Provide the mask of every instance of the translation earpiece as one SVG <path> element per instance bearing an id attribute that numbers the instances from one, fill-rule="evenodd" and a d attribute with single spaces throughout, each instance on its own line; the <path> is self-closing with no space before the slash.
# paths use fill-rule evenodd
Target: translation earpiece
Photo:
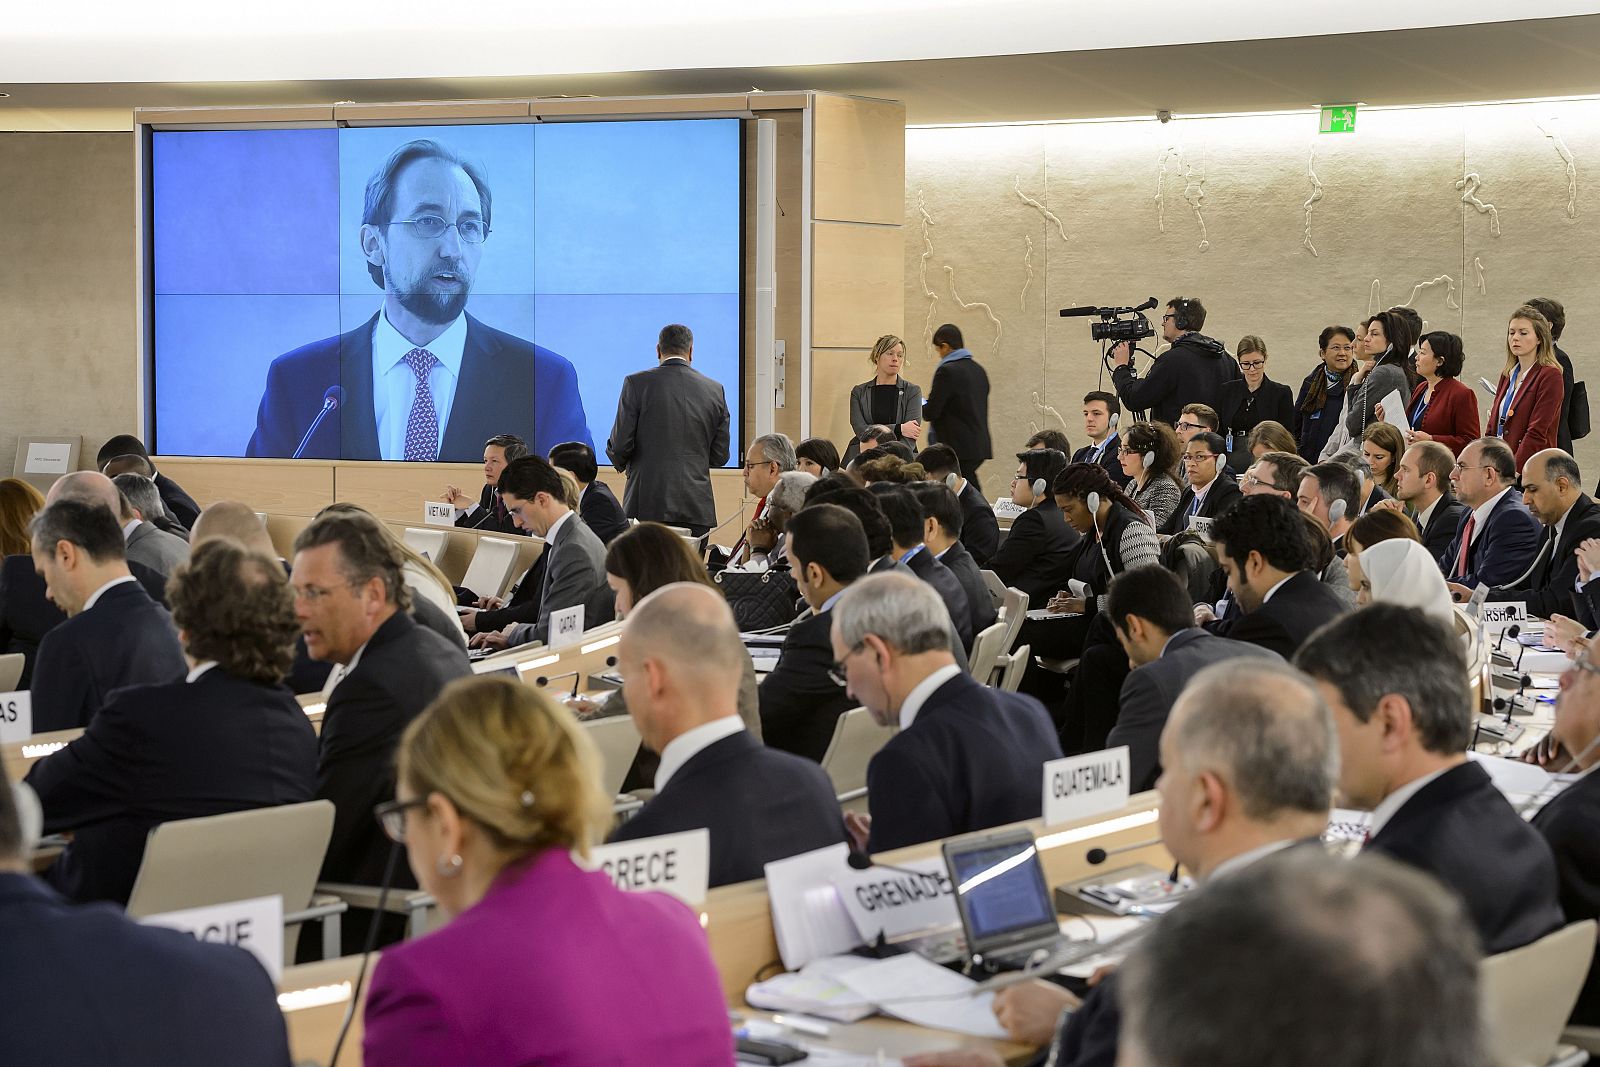
<path id="1" fill-rule="evenodd" d="M 952 491 L 955 491 L 960 480 L 956 473 L 950 472 L 944 480 L 944 484 Z"/>
<path id="2" fill-rule="evenodd" d="M 43 819 L 42 807 L 35 792 L 30 786 L 20 782 L 9 785 L 12 791 L 14 804 L 18 812 L 21 835 L 21 855 L 30 855 L 37 849 L 42 835 Z"/>
<path id="3" fill-rule="evenodd" d="M 1120 417 L 1119 413 L 1112 413 L 1109 417 L 1109 426 L 1114 431 L 1119 427 Z"/>
<path id="4" fill-rule="evenodd" d="M 1145 452 L 1142 457 L 1144 466 L 1147 470 L 1153 468 L 1156 461 L 1156 453 L 1153 449 Z"/>
<path id="5" fill-rule="evenodd" d="M 1096 492 L 1092 491 L 1086 496 L 1085 503 L 1091 514 L 1097 515 L 1101 502 L 1100 495 Z"/>
<path id="6" fill-rule="evenodd" d="M 1329 508 L 1329 522 L 1330 526 L 1338 523 L 1344 518 L 1347 512 L 1347 503 L 1342 499 L 1333 501 Z"/>
<path id="7" fill-rule="evenodd" d="M 1043 496 L 1048 488 L 1047 483 L 1044 479 L 1040 478 L 1033 481 L 1031 485 L 1032 494 L 1036 498 Z"/>
<path id="8" fill-rule="evenodd" d="M 1222 471 L 1227 459 L 1226 453 L 1217 453 L 1213 457 L 1217 472 L 1219 475 Z"/>

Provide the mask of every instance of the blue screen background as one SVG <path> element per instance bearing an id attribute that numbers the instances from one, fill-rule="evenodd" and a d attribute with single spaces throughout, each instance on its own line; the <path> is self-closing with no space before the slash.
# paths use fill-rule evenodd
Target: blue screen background
<path id="1" fill-rule="evenodd" d="M 737 453 L 739 411 L 741 154 L 738 119 L 272 131 L 156 131 L 151 145 L 155 449 L 168 455 L 242 456 L 253 431 L 269 364 L 285 352 L 356 328 L 383 305 L 383 292 L 369 276 L 358 238 L 365 182 L 397 145 L 427 136 L 479 166 L 492 195 L 492 232 L 485 243 L 466 309 L 476 320 L 559 353 L 574 365 L 591 435 L 602 463 L 623 376 L 654 365 L 655 334 L 665 322 L 685 322 L 695 332 L 695 367 L 724 385 L 734 425 L 729 464 Z"/>

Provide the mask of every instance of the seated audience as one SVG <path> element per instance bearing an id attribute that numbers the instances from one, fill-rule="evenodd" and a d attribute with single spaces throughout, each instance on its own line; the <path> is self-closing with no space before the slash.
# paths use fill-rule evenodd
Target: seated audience
<path id="1" fill-rule="evenodd" d="M 1083 412 L 1085 431 L 1089 443 L 1075 453 L 1070 453 L 1070 462 L 1095 464 L 1103 467 L 1120 488 L 1125 488 L 1130 476 L 1126 473 L 1120 458 L 1121 438 L 1117 431 L 1121 418 L 1121 404 L 1114 392 L 1094 391 L 1085 395 L 1083 402 Z"/>
<path id="2" fill-rule="evenodd" d="M 147 517 L 153 513 L 150 509 L 160 507 L 159 497 L 151 480 L 129 472 L 118 476 L 112 481 L 119 491 L 118 517 L 123 529 L 127 558 L 141 563 L 169 578 L 176 566 L 187 558 L 189 550 L 187 539 L 162 529 Z"/>
<path id="3" fill-rule="evenodd" d="M 1334 713 L 1341 741 L 1340 789 L 1348 805 L 1373 811 L 1367 847 L 1432 874 L 1462 898 L 1489 955 L 1530 943 L 1562 925 L 1555 868 L 1549 846 L 1498 791 L 1481 764 L 1467 759 L 1473 719 L 1465 656 L 1453 632 L 1416 609 L 1375 603 L 1323 628 L 1296 656 L 1295 664 L 1312 676 Z"/>
<path id="4" fill-rule="evenodd" d="M 930 479 L 943 482 L 958 496 L 963 516 L 961 541 L 979 568 L 988 568 L 999 544 L 998 520 L 991 505 L 977 487 L 963 477 L 958 457 L 949 445 L 936 444 L 925 448 L 915 457 Z"/>
<path id="5" fill-rule="evenodd" d="M 1397 428 L 1387 423 L 1381 422 L 1369 425 L 1363 433 L 1360 454 L 1367 468 L 1366 490 L 1360 512 L 1364 514 L 1378 501 L 1395 496 L 1397 464 L 1405 449 L 1404 439 Z"/>
<path id="6" fill-rule="evenodd" d="M 186 528 L 191 528 L 200 512 L 199 506 L 177 483 L 156 470 L 143 443 L 134 435 L 116 435 L 106 442 L 97 455 L 96 468 L 103 473 L 108 464 L 116 458 L 133 455 L 144 460 L 147 469 L 137 471 L 153 479 L 167 512 Z"/>
<path id="7" fill-rule="evenodd" d="M 476 503 L 456 485 L 447 485 L 442 498 L 456 509 L 455 526 L 505 534 L 526 534 L 525 530 L 517 526 L 510 510 L 501 499 L 498 481 L 500 474 L 509 463 L 528 454 L 529 450 L 522 438 L 512 434 L 499 434 L 485 442 L 483 456 L 484 484 Z"/>
<path id="8" fill-rule="evenodd" d="M 1207 432 L 1220 435 L 1221 423 L 1217 411 L 1209 405 L 1202 403 L 1191 403 L 1184 406 L 1175 425 L 1175 429 L 1181 441 L 1186 444 L 1198 434 Z"/>
<path id="9" fill-rule="evenodd" d="M 886 483 L 904 485 L 925 480 L 927 476 L 926 471 L 921 465 L 892 454 L 888 454 L 874 459 L 858 462 L 853 468 L 868 486 L 877 483 Z"/>
<path id="10" fill-rule="evenodd" d="M 965 590 L 954 574 L 934 557 L 922 540 L 924 526 L 921 507 L 908 488 L 885 484 L 875 495 L 889 523 L 893 554 L 897 561 L 935 590 L 945 604 L 955 636 L 963 648 L 971 647 L 973 635 L 971 610 Z"/>
<path id="11" fill-rule="evenodd" d="M 840 455 L 837 449 L 830 440 L 820 437 L 813 437 L 802 440 L 796 447 L 796 469 L 820 478 L 837 470 L 841 467 Z"/>
<path id="12" fill-rule="evenodd" d="M 1386 603 L 1418 608 L 1437 621 L 1453 627 L 1455 615 L 1449 592 L 1431 557 L 1418 541 L 1403 536 L 1389 538 L 1352 552 L 1348 558 L 1353 585 L 1357 592 L 1357 604 Z M 1358 528 L 1352 530 L 1352 539 L 1365 532 Z"/>
<path id="13" fill-rule="evenodd" d="M 31 872 L 31 857 L 37 842 L 37 809 L 26 787 L 13 787 L 0 767 L 0 945 L 0 982 L 7 991 L 8 1024 L 0 1028 L 0 1062 L 8 1064 L 160 1064 L 166 1067 L 284 1067 L 291 1061 L 286 1030 L 272 981 L 257 959 L 241 948 L 198 940 L 186 932 L 142 925 L 109 906 L 73 906 Z"/>
<path id="14" fill-rule="evenodd" d="M 1343 558 L 1347 551 L 1344 538 L 1351 525 L 1360 515 L 1361 485 L 1358 477 L 1349 466 L 1334 462 L 1316 463 L 1307 468 L 1297 488 L 1295 501 L 1300 511 L 1312 517 L 1326 532 L 1332 542 L 1336 556 Z"/>
<path id="15" fill-rule="evenodd" d="M 1468 509 L 1442 559 L 1443 571 L 1452 584 L 1474 589 L 1480 584 L 1492 587 L 1512 583 L 1529 569 L 1538 551 L 1542 532 L 1540 524 L 1515 492 L 1516 465 L 1511 449 L 1501 440 L 1485 437 L 1472 442 L 1463 449 L 1450 477 L 1455 494 Z"/>
<path id="16" fill-rule="evenodd" d="M 29 598 L 9 588 L 8 578 L 12 572 L 37 578 L 33 568 L 29 527 L 33 517 L 44 505 L 44 498 L 32 485 L 18 478 L 0 479 L 0 556 L 5 558 L 0 564 L 0 654 L 21 654 L 25 656 L 23 672 L 16 688 L 28 689 L 38 641 L 28 624 L 24 610 Z M 59 611 L 41 596 L 37 599 L 55 615 L 52 625 L 61 619 Z"/>
<path id="17" fill-rule="evenodd" d="M 552 465 L 571 474 L 579 488 L 579 503 L 577 509 L 580 517 L 603 542 L 609 544 L 615 537 L 628 528 L 629 522 L 621 504 L 607 485 L 598 478 L 598 466 L 594 450 L 588 445 L 581 442 L 568 442 L 553 446 L 548 457 Z"/>
<path id="18" fill-rule="evenodd" d="M 839 483 L 824 487 L 820 482 L 817 487 L 823 492 L 808 492 L 805 503 L 807 508 L 826 503 L 839 505 L 854 514 L 861 523 L 867 542 L 869 556 L 868 573 L 877 573 L 893 569 L 908 574 L 910 569 L 899 563 L 893 552 L 892 536 L 888 521 L 875 494 L 856 485 Z"/>
<path id="19" fill-rule="evenodd" d="M 465 650 L 415 622 L 407 611 L 413 596 L 403 579 L 404 558 L 380 523 L 367 514 L 334 512 L 318 517 L 295 539 L 292 576 L 296 612 L 311 658 L 340 665 L 330 679 L 319 744 L 317 795 L 336 804 L 335 823 L 322 870 L 322 880 L 369 885 L 381 883 L 390 847 L 369 813 L 394 792 L 393 759 L 401 733 L 451 679 L 470 673 Z M 348 914 L 342 928 L 346 953 L 362 950 L 368 919 L 358 909 Z M 395 884 L 411 889 L 410 878 L 401 870 Z"/>
<path id="20" fill-rule="evenodd" d="M 1280 452 L 1299 455 L 1295 437 L 1288 429 L 1286 424 L 1268 419 L 1259 423 L 1247 435 L 1245 441 L 1245 451 L 1250 460 L 1259 460 L 1266 452 Z"/>
<path id="21" fill-rule="evenodd" d="M 1243 495 L 1272 495 L 1295 503 L 1298 489 L 1308 465 L 1301 457 L 1291 452 L 1269 451 L 1262 453 L 1246 471 L 1240 482 L 1240 490 Z"/>
<path id="22" fill-rule="evenodd" d="M 1015 518 L 1006 539 L 990 562 L 990 567 L 1007 587 L 1015 587 L 1028 594 L 1030 608 L 1042 608 L 1054 594 L 1065 586 L 1072 550 L 1079 540 L 1077 533 L 1070 527 L 1050 491 L 1053 480 L 1067 466 L 1065 455 L 1056 449 L 1035 449 L 1017 453 L 1018 467 L 1011 484 L 1011 501 L 1027 510 Z"/>
<path id="23" fill-rule="evenodd" d="M 730 561 L 737 564 L 748 557 L 750 532 L 766 515 L 769 494 L 782 473 L 796 469 L 794 448 L 789 438 L 781 432 L 759 436 L 748 447 L 744 465 L 744 483 L 747 494 L 758 498 L 751 523 L 729 554 Z"/>
<path id="24" fill-rule="evenodd" d="M 1360 1067 L 1383 1065 L 1484 1064 L 1488 1059 L 1479 1019 L 1478 946 L 1458 904 L 1430 880 L 1378 856 L 1346 861 L 1299 849 L 1217 882 L 1163 920 L 1129 955 L 1121 982 L 1128 1011 L 1123 1027 L 1124 1061 L 1130 1067 Z M 1263 1026 L 1262 1006 L 1269 1003 L 1284 1026 Z"/>
<path id="25" fill-rule="evenodd" d="M 538 1063 L 729 1063 L 733 1044 L 720 982 L 695 913 L 665 893 L 625 893 L 604 873 L 579 866 L 609 821 L 610 800 L 599 786 L 599 760 L 592 743 L 572 718 L 536 691 L 507 678 L 475 678 L 451 684 L 407 729 L 400 745 L 396 799 L 378 809 L 385 832 L 405 846 L 410 869 L 451 921 L 431 934 L 387 949 L 376 964 L 364 1011 L 363 1061 L 395 1067 L 510 1067 Z"/>
<path id="26" fill-rule="evenodd" d="M 1176 507 L 1158 532 L 1169 537 L 1190 528 L 1191 520 L 1198 518 L 1214 519 L 1226 513 L 1239 499 L 1241 494 L 1238 484 L 1225 474 L 1227 459 L 1222 438 L 1214 432 L 1194 433 L 1184 445 L 1183 460 L 1187 483 Z"/>
<path id="27" fill-rule="evenodd" d="M 764 516 L 752 524 L 748 535 L 751 554 L 745 569 L 756 570 L 789 565 L 784 525 L 790 518 L 804 506 L 808 489 L 817 481 L 816 477 L 798 470 L 783 472 L 768 495 L 768 505 Z"/>
<path id="28" fill-rule="evenodd" d="M 972 633 L 976 635 L 996 622 L 998 613 L 992 596 L 976 562 L 960 539 L 963 521 L 962 511 L 956 494 L 942 484 L 931 482 L 920 482 L 909 487 L 921 506 L 923 518 L 923 542 L 936 560 L 945 565 L 960 583 L 967 598 Z"/>
<path id="29" fill-rule="evenodd" d="M 794 622 L 786 633 L 776 666 L 759 685 L 761 735 L 769 746 L 820 761 L 832 738 L 838 717 L 856 705 L 831 674 L 833 659 L 831 640 L 832 610 L 844 590 L 867 573 L 868 547 L 862 524 L 854 513 L 836 504 L 810 504 L 790 520 L 789 531 L 793 578 L 811 611 Z"/>
<path id="30" fill-rule="evenodd" d="M 1183 457 L 1183 443 L 1168 425 L 1158 422 L 1140 422 L 1127 429 L 1123 435 L 1124 442 L 1120 450 L 1122 470 L 1129 480 L 1124 489 L 1146 514 L 1157 529 L 1161 529 L 1176 510 L 1184 490 L 1177 477 Z"/>
<path id="31" fill-rule="evenodd" d="M 109 507 L 69 498 L 55 500 L 35 516 L 31 525 L 33 563 L 46 584 L 49 597 L 69 618 L 44 635 L 36 657 L 31 687 L 35 733 L 87 726 L 112 692 L 125 686 L 168 682 L 181 677 L 187 669 L 179 639 L 169 614 L 148 595 L 129 571 L 121 532 Z"/>
<path id="32" fill-rule="evenodd" d="M 751 657 L 741 642 L 727 603 L 716 591 L 692 582 L 663 587 L 637 604 L 624 625 L 618 656 L 629 711 L 646 747 L 661 757 L 653 782 L 654 794 L 641 810 L 612 833 L 611 841 L 633 840 L 704 827 L 710 831 L 710 883 L 713 887 L 762 878 L 765 864 L 846 840 L 839 805 L 828 777 L 815 762 L 765 746 L 745 729 L 737 710 L 739 684 Z"/>
<path id="33" fill-rule="evenodd" d="M 410 546 L 379 519 L 378 526 L 404 560 L 403 580 L 414 596 L 408 610 L 419 624 L 437 632 L 451 642 L 465 647 L 466 639 L 461 618 L 454 603 L 454 589 L 449 580 L 430 559 Z M 325 507 L 317 514 L 355 514 L 375 518 L 369 511 L 357 504 L 346 502 L 336 502 Z"/>
<path id="34" fill-rule="evenodd" d="M 77 901 L 108 900 L 125 905 L 139 871 L 148 834 L 163 822 L 312 800 L 316 786 L 317 737 L 303 710 L 282 684 L 299 630 L 288 580 L 279 562 L 220 539 L 202 543 L 173 574 L 168 594 L 190 672 L 169 682 L 120 689 L 96 714 L 84 734 L 32 766 L 27 778 L 43 804 L 46 833 L 72 833 L 72 840 L 44 877 L 63 894 Z"/>
<path id="35" fill-rule="evenodd" d="M 1444 445 L 1434 441 L 1422 441 L 1407 448 L 1396 467 L 1395 503 L 1381 503 L 1375 507 L 1403 508 L 1417 526 L 1423 544 L 1442 569 L 1448 566 L 1446 556 L 1457 529 L 1469 509 L 1452 496 L 1450 478 L 1455 462 L 1454 456 Z"/>
<path id="36" fill-rule="evenodd" d="M 1051 429 L 1046 429 L 1035 433 L 1029 438 L 1025 446 L 1025 450 L 1044 449 L 1053 449 L 1062 452 L 1063 456 L 1071 456 L 1073 451 L 1068 438 L 1062 431 Z"/>
<path id="37" fill-rule="evenodd" d="M 1311 543 L 1302 518 L 1291 504 L 1276 497 L 1255 496 L 1244 499 L 1216 521 L 1211 534 L 1229 589 L 1241 609 L 1238 617 L 1205 624 L 1213 634 L 1259 645 L 1287 659 L 1322 625 L 1345 613 L 1346 605 L 1320 581 L 1314 570 Z M 1197 617 L 1211 615 L 1203 605 L 1197 609 Z"/>
<path id="38" fill-rule="evenodd" d="M 869 816 L 851 812 L 847 819 L 855 845 L 873 853 L 1040 816 L 1042 764 L 1062 754 L 1050 719 L 1043 707 L 1030 697 L 987 688 L 963 673 L 948 649 L 949 628 L 943 603 L 924 583 L 906 574 L 865 577 L 847 589 L 834 611 L 831 638 L 835 667 L 852 701 L 865 705 L 879 724 L 900 729 L 870 761 L 867 774 Z"/>
<path id="39" fill-rule="evenodd" d="M 106 477 L 110 478 L 133 509 L 138 518 L 187 543 L 191 531 L 170 516 L 149 473 L 153 469 L 148 462 L 136 456 L 120 457 L 107 464 Z M 128 466 L 128 470 L 116 470 L 120 466 Z"/>

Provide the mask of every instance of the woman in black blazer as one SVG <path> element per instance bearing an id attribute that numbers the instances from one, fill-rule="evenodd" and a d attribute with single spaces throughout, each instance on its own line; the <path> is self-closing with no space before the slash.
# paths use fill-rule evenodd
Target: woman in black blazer
<path id="1" fill-rule="evenodd" d="M 874 378 L 853 387 L 850 398 L 850 421 L 854 435 L 841 461 L 846 467 L 859 452 L 859 437 L 870 425 L 886 425 L 893 431 L 894 439 L 909 444 L 914 450 L 921 434 L 923 395 L 920 387 L 899 377 L 906 358 L 905 343 L 895 335 L 883 335 L 876 342 L 868 359 L 877 370 Z"/>
<path id="2" fill-rule="evenodd" d="M 1293 426 L 1295 409 L 1293 393 L 1288 385 L 1277 383 L 1268 378 L 1265 371 L 1268 355 L 1264 341 L 1256 335 L 1247 335 L 1238 342 L 1236 357 L 1243 377 L 1224 384 L 1218 407 L 1220 431 L 1229 445 L 1229 467 L 1240 473 L 1253 462 L 1246 440 L 1251 430 L 1264 421 L 1274 421 L 1286 427 Z"/>

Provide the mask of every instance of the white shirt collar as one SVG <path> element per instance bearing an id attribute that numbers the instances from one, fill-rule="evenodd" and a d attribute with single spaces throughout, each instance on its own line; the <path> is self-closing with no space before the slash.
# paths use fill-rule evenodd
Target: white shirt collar
<path id="1" fill-rule="evenodd" d="M 738 714 L 730 714 L 692 728 L 674 739 L 665 746 L 660 754 L 658 769 L 654 778 L 654 788 L 658 794 L 673 776 L 694 756 L 716 742 L 744 730 L 744 725 Z"/>
<path id="2" fill-rule="evenodd" d="M 100 587 L 86 600 L 80 613 L 89 611 L 95 606 L 104 593 L 116 586 L 137 581 L 131 574 L 117 578 L 113 579 Z"/>
<path id="3" fill-rule="evenodd" d="M 1447 767 L 1415 779 L 1401 786 L 1383 799 L 1374 810 L 1368 831 L 1369 839 L 1376 836 L 1386 824 L 1400 811 L 1403 806 L 1428 784 L 1455 767 Z"/>
<path id="4" fill-rule="evenodd" d="M 826 612 L 831 611 L 837 602 L 844 594 L 848 590 L 842 589 L 824 601 L 821 607 L 814 613 L 819 615 Z"/>
<path id="5" fill-rule="evenodd" d="M 1280 590 L 1285 583 L 1295 577 L 1295 574 L 1291 574 L 1282 579 L 1266 592 L 1262 599 L 1262 604 L 1269 602 L 1272 597 Z"/>
<path id="6" fill-rule="evenodd" d="M 1416 518 L 1416 522 L 1419 528 L 1425 530 L 1432 515 L 1444 498 L 1443 493 L 1425 509 L 1417 513 Z"/>
<path id="7" fill-rule="evenodd" d="M 1575 499 L 1573 505 L 1567 509 L 1567 510 L 1557 522 L 1554 527 L 1553 540 L 1556 544 L 1559 544 L 1566 523 L 1575 509 L 1577 501 Z"/>
<path id="8" fill-rule="evenodd" d="M 467 332 L 466 316 L 462 313 L 440 336 L 420 347 L 407 339 L 388 321 L 386 310 L 380 312 L 372 333 L 373 414 L 377 424 L 380 458 L 387 460 L 403 460 L 407 422 L 415 396 L 417 380 L 403 360 L 415 348 L 424 348 L 439 361 L 427 377 L 438 423 L 441 447 L 449 425 L 458 388 Z"/>
<path id="9" fill-rule="evenodd" d="M 348 664 L 335 664 L 330 673 L 321 693 L 324 699 L 328 698 L 342 681 L 346 677 L 356 668 L 365 649 L 370 641 L 370 637 L 352 656 Z"/>
<path id="10" fill-rule="evenodd" d="M 218 666 L 217 660 L 208 660 L 196 664 L 193 669 L 189 671 L 186 677 L 186 683 L 192 683 L 212 669 Z"/>
<path id="11" fill-rule="evenodd" d="M 1511 487 L 1507 487 L 1472 511 L 1475 521 L 1472 533 L 1471 543 L 1475 543 L 1479 536 L 1483 531 L 1488 520 L 1490 514 L 1503 496 L 1511 491 Z"/>
<path id="12" fill-rule="evenodd" d="M 546 543 L 553 545 L 558 531 L 566 524 L 569 519 L 573 517 L 575 513 L 569 509 L 562 517 L 558 519 L 549 527 L 544 536 Z"/>
<path id="13" fill-rule="evenodd" d="M 379 376 L 404 360 L 405 356 L 415 348 L 425 348 L 455 377 L 459 378 L 463 357 L 467 330 L 466 313 L 459 315 L 444 332 L 427 344 L 419 346 L 406 339 L 389 321 L 385 310 L 379 313 L 373 336 L 374 368 Z"/>
<path id="14" fill-rule="evenodd" d="M 1272 842 L 1220 862 L 1211 872 L 1205 881 L 1210 882 L 1229 873 L 1235 873 L 1295 843 L 1295 839 L 1286 839 Z"/>
<path id="15" fill-rule="evenodd" d="M 901 730 L 910 728 L 925 701 L 938 689 L 951 679 L 960 674 L 960 668 L 953 663 L 937 669 L 931 673 L 908 693 L 899 710 L 899 721 Z"/>
<path id="16" fill-rule="evenodd" d="M 122 526 L 122 532 L 125 543 L 129 540 L 136 527 L 140 525 L 143 520 L 135 518 Z"/>

